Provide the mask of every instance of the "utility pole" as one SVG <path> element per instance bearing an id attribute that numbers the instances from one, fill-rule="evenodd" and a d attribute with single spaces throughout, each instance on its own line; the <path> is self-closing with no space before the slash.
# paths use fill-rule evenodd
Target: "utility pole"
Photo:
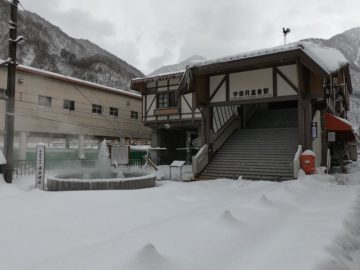
<path id="1" fill-rule="evenodd" d="M 9 54 L 7 86 L 6 101 L 6 107 L 4 141 L 4 150 L 7 163 L 5 167 L 4 178 L 7 183 L 12 183 L 13 165 L 13 153 L 14 131 L 15 93 L 16 59 L 16 52 L 18 39 L 17 36 L 17 24 L 18 0 L 12 0 L 10 3 L 11 8 L 10 12 L 9 31 Z"/>

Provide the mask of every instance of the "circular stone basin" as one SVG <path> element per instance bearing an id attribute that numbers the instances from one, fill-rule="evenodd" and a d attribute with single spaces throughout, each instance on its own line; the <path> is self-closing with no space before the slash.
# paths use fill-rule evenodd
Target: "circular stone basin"
<path id="1" fill-rule="evenodd" d="M 83 190 L 106 190 L 129 189 L 137 189 L 153 187 L 156 185 L 156 174 L 148 174 L 136 172 L 132 173 L 123 173 L 124 177 L 116 177 L 116 174 L 110 174 L 103 176 L 98 173 L 83 174 L 81 173 L 73 173 L 65 174 L 47 178 L 47 191 L 60 191 Z M 85 180 L 84 177 L 88 177 Z"/>

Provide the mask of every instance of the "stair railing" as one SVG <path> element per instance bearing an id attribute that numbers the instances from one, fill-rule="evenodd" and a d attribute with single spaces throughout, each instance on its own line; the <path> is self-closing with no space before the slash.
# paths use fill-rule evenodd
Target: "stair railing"
<path id="1" fill-rule="evenodd" d="M 298 147 L 294 157 L 293 164 L 293 174 L 294 178 L 298 178 L 298 174 L 300 169 L 300 157 L 302 153 L 302 145 L 298 145 Z"/>
<path id="2" fill-rule="evenodd" d="M 212 139 L 212 152 L 215 153 L 231 135 L 236 129 L 238 129 L 240 125 L 240 121 L 237 115 L 233 115 L 233 117 L 229 119 L 229 120 L 222 128 L 222 129 L 217 132 Z"/>
<path id="3" fill-rule="evenodd" d="M 197 178 L 198 176 L 204 168 L 208 165 L 209 157 L 209 152 L 208 154 L 209 148 L 207 144 L 203 146 L 202 146 L 195 156 L 193 157 L 192 162 L 192 168 L 193 178 Z"/>
<path id="4" fill-rule="evenodd" d="M 238 128 L 240 124 L 238 120 L 238 106 L 234 105 L 224 105 L 220 106 L 214 106 L 211 111 L 212 115 L 211 117 L 212 119 L 211 134 L 210 138 L 211 148 L 212 153 L 215 153 L 221 146 L 229 136 L 233 133 L 234 129 Z"/>

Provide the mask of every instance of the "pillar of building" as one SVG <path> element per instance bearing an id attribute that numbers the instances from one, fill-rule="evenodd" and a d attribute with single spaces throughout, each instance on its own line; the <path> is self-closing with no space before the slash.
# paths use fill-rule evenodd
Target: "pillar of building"
<path id="1" fill-rule="evenodd" d="M 302 145 L 304 150 L 308 149 L 312 150 L 312 136 L 311 132 L 312 112 L 311 99 L 310 90 L 304 86 L 309 85 L 308 76 L 308 69 L 305 67 L 298 61 L 297 63 L 298 77 L 298 140 L 298 144 Z"/>
<path id="2" fill-rule="evenodd" d="M 304 150 L 308 149 L 312 150 L 312 139 L 311 124 L 312 120 L 311 105 L 311 100 L 309 96 L 303 97 L 299 95 L 298 100 L 298 140 L 300 145 L 302 145 Z"/>
<path id="3" fill-rule="evenodd" d="M 126 144 L 126 138 L 124 137 L 120 137 L 119 142 L 121 146 L 125 146 Z"/>
<path id="4" fill-rule="evenodd" d="M 202 125 L 200 125 L 199 124 L 197 133 L 198 135 L 198 146 L 201 147 L 205 144 L 205 142 L 203 133 L 204 131 Z"/>
<path id="5" fill-rule="evenodd" d="M 25 132 L 20 132 L 19 135 L 19 149 L 18 156 L 19 160 L 26 160 L 27 146 L 27 133 Z"/>
<path id="6" fill-rule="evenodd" d="M 65 138 L 65 148 L 68 149 L 70 148 L 70 138 L 71 137 L 67 136 Z"/>
<path id="7" fill-rule="evenodd" d="M 155 128 L 152 130 L 151 139 L 151 147 L 159 147 L 160 145 L 160 132 L 156 129 Z"/>
<path id="8" fill-rule="evenodd" d="M 81 159 L 85 159 L 84 148 L 84 135 L 78 135 L 78 158 Z"/>

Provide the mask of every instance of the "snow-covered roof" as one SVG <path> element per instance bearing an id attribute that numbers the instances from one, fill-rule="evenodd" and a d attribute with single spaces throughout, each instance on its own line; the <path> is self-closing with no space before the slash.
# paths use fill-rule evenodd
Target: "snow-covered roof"
<path id="1" fill-rule="evenodd" d="M 162 78 L 175 77 L 181 77 L 185 70 L 183 69 L 184 70 L 172 71 L 164 73 L 147 76 L 140 78 L 136 78 L 132 80 L 132 82 L 136 82 L 149 81 Z"/>
<path id="2" fill-rule="evenodd" d="M 273 54 L 281 52 L 286 52 L 296 50 L 301 50 L 317 63 L 323 70 L 330 74 L 334 72 L 349 63 L 341 52 L 333 48 L 326 47 L 310 42 L 297 42 L 293 43 L 264 49 L 256 50 L 235 55 L 215 59 L 194 64 L 189 66 L 189 68 L 206 66 L 209 65 L 234 61 L 261 56 Z"/>
<path id="3" fill-rule="evenodd" d="M 0 59 L 0 66 L 8 62 L 9 61 L 5 60 Z"/>
<path id="4" fill-rule="evenodd" d="M 64 75 L 57 73 L 52 72 L 23 65 L 17 65 L 17 70 L 26 72 L 31 73 L 37 74 L 42 76 L 49 77 L 77 84 L 94 88 L 107 91 L 113 92 L 124 95 L 136 98 L 141 98 L 141 94 L 135 91 L 131 90 L 126 90 L 114 88 L 91 82 Z"/>

